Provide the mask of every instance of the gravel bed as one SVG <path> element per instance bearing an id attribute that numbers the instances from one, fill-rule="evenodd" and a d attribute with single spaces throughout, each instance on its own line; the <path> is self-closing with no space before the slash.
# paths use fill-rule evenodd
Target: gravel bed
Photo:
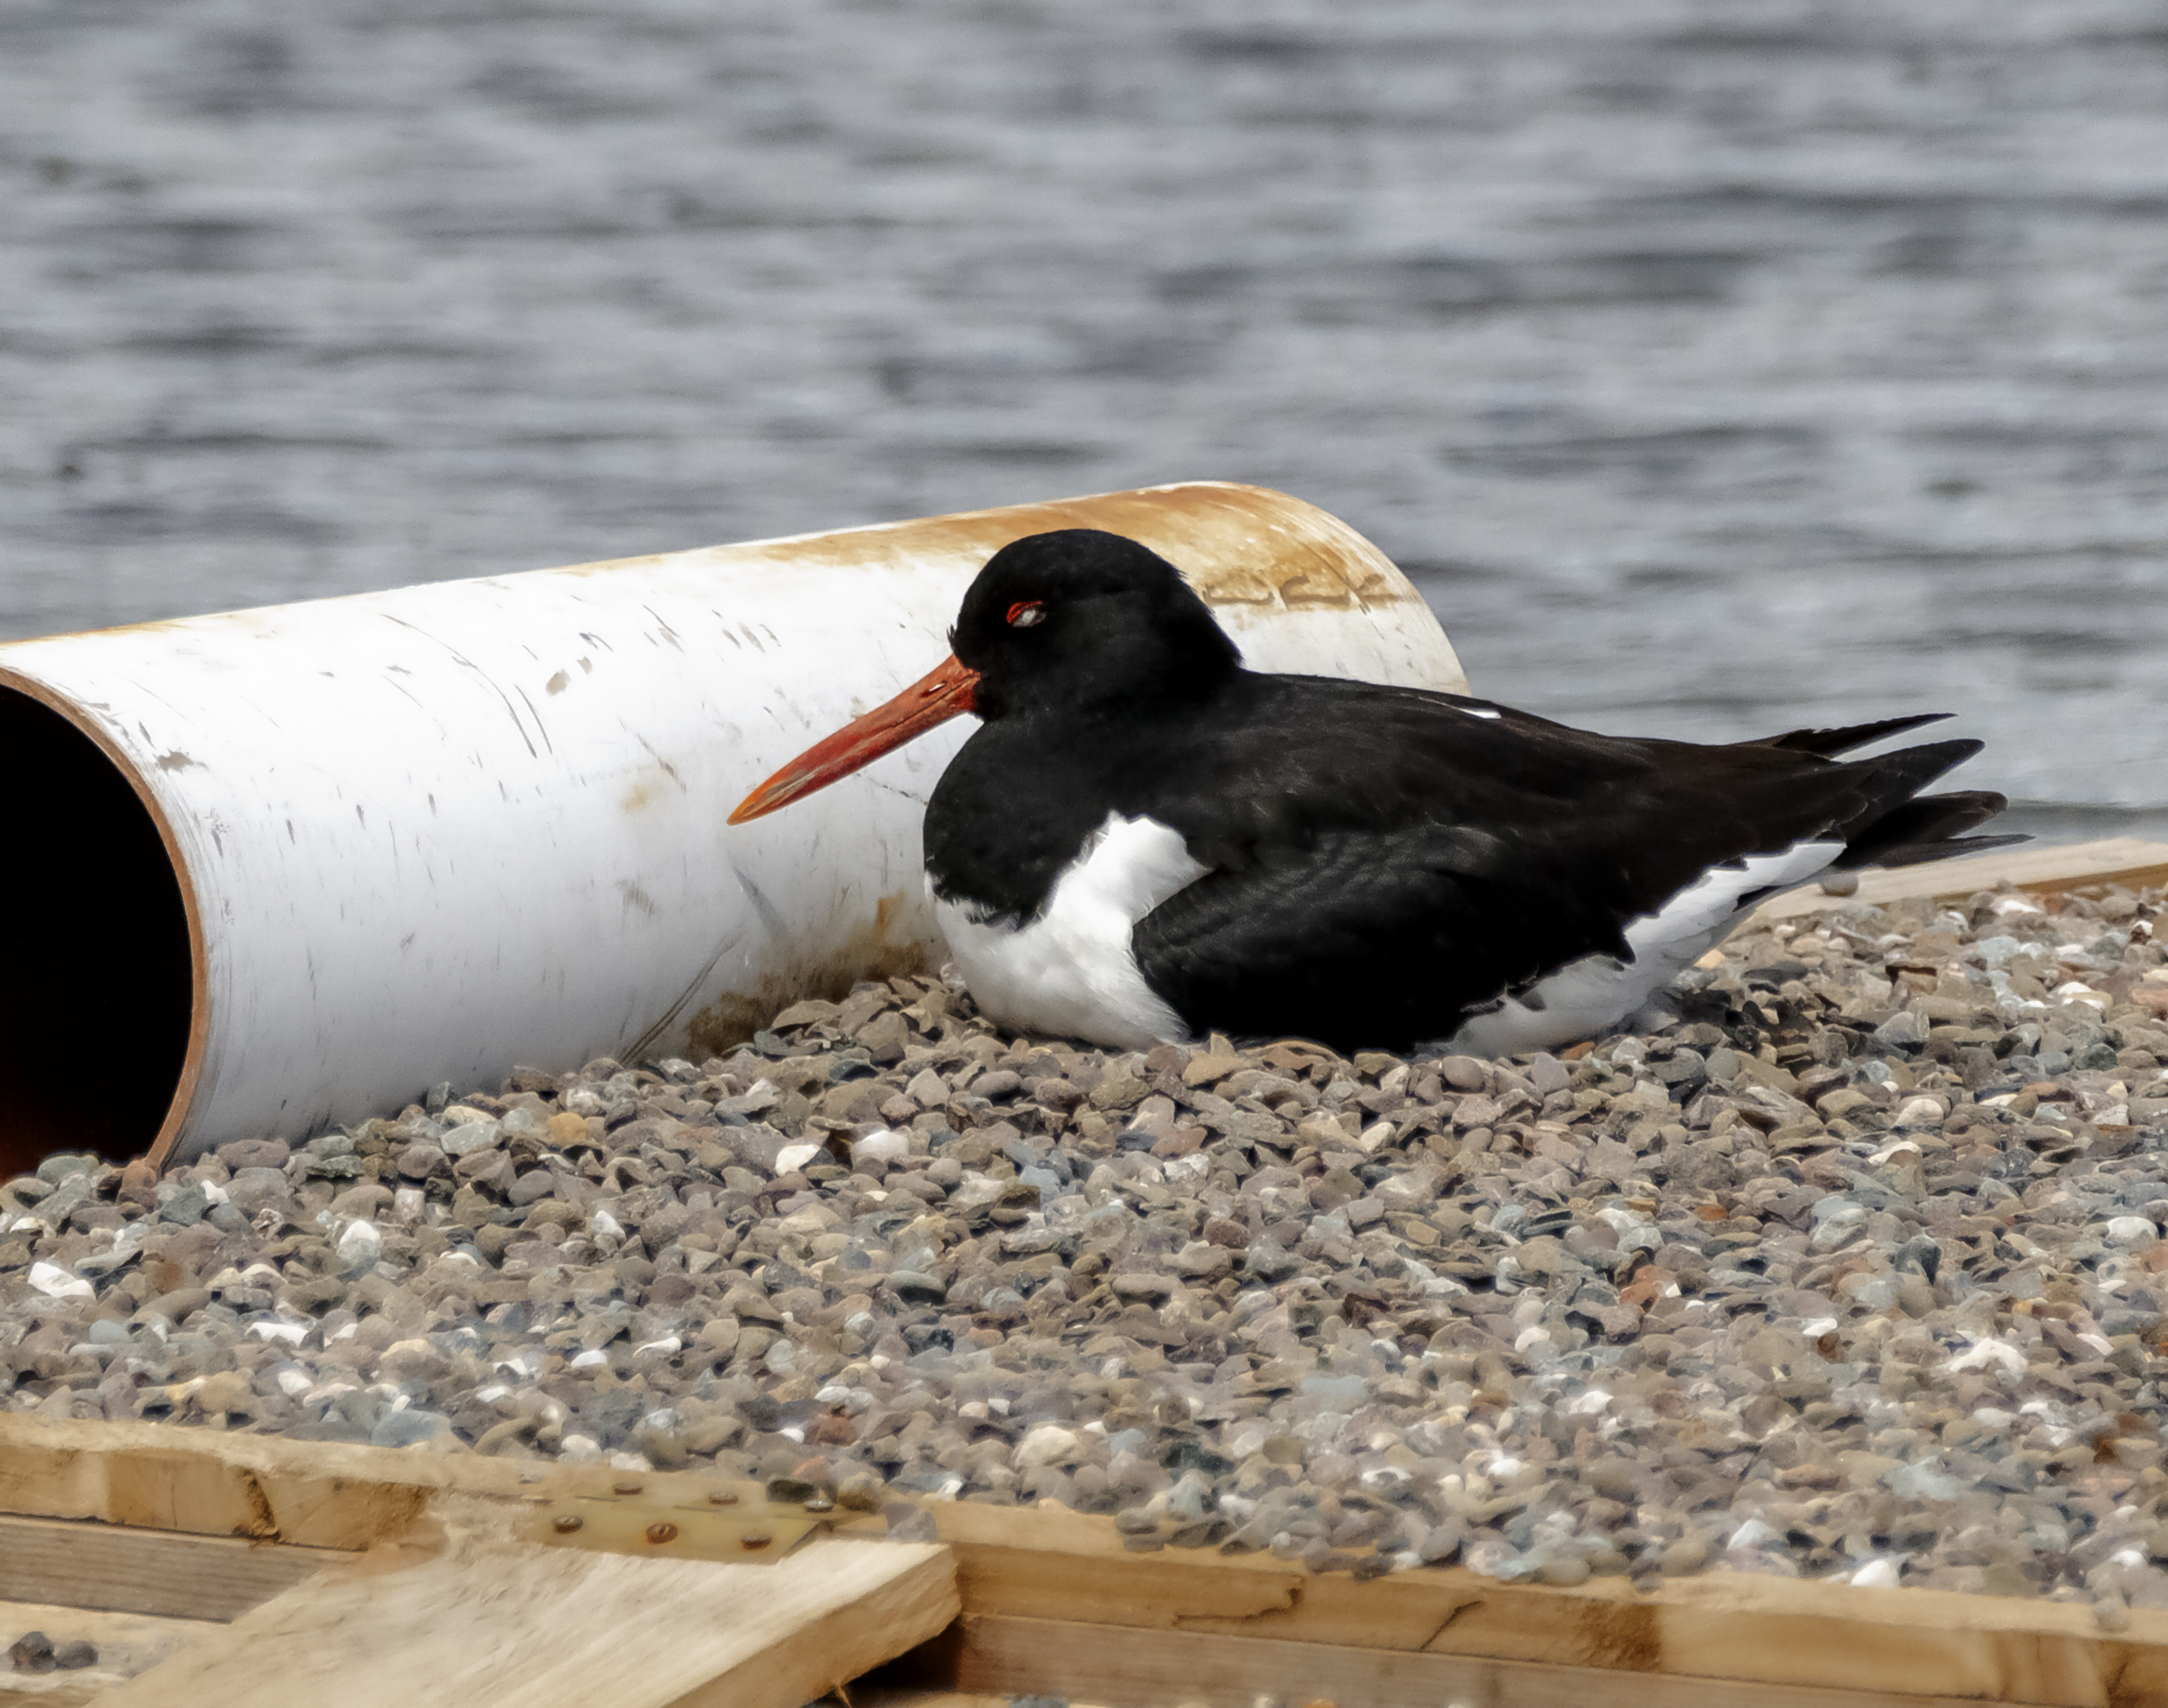
<path id="1" fill-rule="evenodd" d="M 497 1092 L 438 1090 L 401 1115 L 300 1143 L 248 1139 L 163 1178 L 65 1155 L 0 1188 L 0 1405 L 53 1416 L 166 1420 L 301 1437 L 763 1477 L 923 1527 L 892 1492 L 1110 1513 L 1131 1546 L 1257 1550 L 1361 1575 L 1446 1561 L 1514 1581 L 1746 1571 L 2086 1600 L 2111 1630 L 2130 1606 L 2168 1607 L 2159 1356 L 2168 1281 L 2168 969 L 2153 934 L 2161 892 L 1979 896 L 1962 908 L 1853 907 L 1744 934 L 1688 974 L 1664 1030 L 1512 1061 L 1337 1055 L 1300 1041 L 1112 1053 L 999 1034 L 943 982 L 910 978 L 794 1007 L 728 1058 L 516 1072 Z"/>

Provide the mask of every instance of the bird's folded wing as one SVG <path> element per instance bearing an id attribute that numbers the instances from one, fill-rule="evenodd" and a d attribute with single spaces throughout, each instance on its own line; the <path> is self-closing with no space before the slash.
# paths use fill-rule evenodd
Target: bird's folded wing
<path id="1" fill-rule="evenodd" d="M 1136 924 L 1132 945 L 1147 983 L 1180 1013 L 1209 1015 L 1226 1029 L 1405 1041 L 1443 1032 L 1454 1015 L 1605 941 L 1607 928 L 1560 897 L 1540 896 L 1514 875 L 1512 849 L 1493 836 L 1446 826 L 1417 825 L 1395 831 L 1341 830 L 1239 867 L 1213 870 L 1167 899 Z"/>

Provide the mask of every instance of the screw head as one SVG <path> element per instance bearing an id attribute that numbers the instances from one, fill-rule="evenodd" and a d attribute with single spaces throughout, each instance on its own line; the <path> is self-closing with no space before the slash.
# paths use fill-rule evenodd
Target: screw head
<path id="1" fill-rule="evenodd" d="M 582 1529 L 584 1520 L 577 1514 L 565 1514 L 557 1515 L 552 1521 L 554 1530 L 560 1534 L 570 1534 Z"/>
<path id="2" fill-rule="evenodd" d="M 673 1523 L 667 1521 L 658 1521 L 649 1525 L 645 1533 L 646 1540 L 650 1544 L 661 1545 L 673 1541 L 679 1534 L 678 1527 Z"/>

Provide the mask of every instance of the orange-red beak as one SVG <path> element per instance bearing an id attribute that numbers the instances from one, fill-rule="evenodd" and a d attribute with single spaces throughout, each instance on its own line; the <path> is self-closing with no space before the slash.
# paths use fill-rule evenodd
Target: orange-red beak
<path id="1" fill-rule="evenodd" d="M 731 814 L 727 822 L 734 826 L 761 817 L 853 773 L 876 758 L 959 714 L 974 710 L 978 674 L 951 656 L 928 674 L 882 705 L 864 715 L 799 756 L 755 789 Z"/>

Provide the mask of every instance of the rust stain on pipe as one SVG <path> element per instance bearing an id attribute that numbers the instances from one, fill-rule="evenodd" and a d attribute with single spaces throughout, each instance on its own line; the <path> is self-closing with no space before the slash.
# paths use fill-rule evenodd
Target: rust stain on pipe
<path id="1" fill-rule="evenodd" d="M 1235 483 L 1198 482 L 995 508 L 715 550 L 719 561 L 739 555 L 778 564 L 794 562 L 846 569 L 894 561 L 897 556 L 954 555 L 982 560 L 1015 540 L 1035 532 L 1089 526 L 1129 535 L 1177 564 L 1211 604 L 1296 610 L 1364 610 L 1394 604 L 1417 597 L 1386 558 L 1352 529 L 1316 507 L 1273 490 Z M 561 573 L 598 574 L 654 564 L 658 557 L 648 556 L 571 567 Z"/>

